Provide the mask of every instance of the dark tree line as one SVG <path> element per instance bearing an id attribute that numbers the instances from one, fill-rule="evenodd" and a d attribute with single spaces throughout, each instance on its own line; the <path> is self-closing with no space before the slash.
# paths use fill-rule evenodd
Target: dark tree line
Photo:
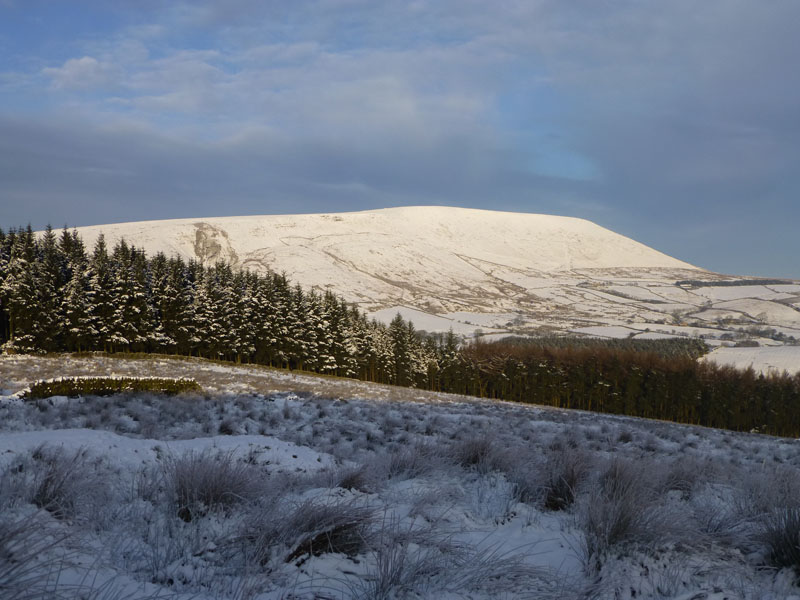
<path id="1" fill-rule="evenodd" d="M 39 237 L 29 228 L 0 233 L 0 343 L 5 351 L 25 353 L 103 351 L 177 354 L 303 370 L 384 383 L 554 406 L 654 418 L 739 430 L 755 430 L 780 435 L 800 435 L 800 375 L 763 376 L 696 361 L 706 348 L 699 340 L 592 340 L 569 338 L 548 338 L 459 345 L 454 335 L 422 335 L 399 315 L 388 325 L 378 323 L 330 292 L 316 293 L 291 284 L 284 274 L 235 271 L 222 262 L 211 266 L 158 254 L 148 259 L 143 251 L 122 241 L 110 250 L 101 236 L 89 251 L 75 231 L 49 229 Z"/>
<path id="2" fill-rule="evenodd" d="M 304 370 L 401 385 L 427 387 L 440 361 L 439 347 L 434 340 L 424 338 L 399 316 L 388 326 L 375 322 L 334 294 L 305 291 L 282 275 L 235 271 L 223 262 L 209 267 L 160 254 L 148 259 L 143 251 L 122 241 L 110 250 L 101 236 L 89 252 L 75 231 L 64 230 L 58 235 L 51 228 L 38 237 L 29 228 L 0 233 L 0 342 L 6 352 L 106 351 L 178 354 Z"/>
<path id="3" fill-rule="evenodd" d="M 776 435 L 793 436 L 800 434 L 800 374 L 756 374 L 752 369 L 742 370 L 695 360 L 696 347 L 690 343 L 679 353 L 679 345 L 666 345 L 666 352 L 593 344 L 543 346 L 538 343 L 472 343 L 461 352 L 465 375 L 456 391 L 465 394 L 607 413 L 629 415 L 743 431 L 757 431 Z"/>

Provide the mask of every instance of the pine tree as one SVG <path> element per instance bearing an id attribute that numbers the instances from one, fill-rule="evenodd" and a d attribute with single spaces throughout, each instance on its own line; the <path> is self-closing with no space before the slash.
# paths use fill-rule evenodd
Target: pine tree
<path id="1" fill-rule="evenodd" d="M 289 367 L 302 370 L 313 368 L 317 348 L 316 331 L 312 328 L 313 317 L 309 298 L 298 284 L 291 292 L 289 296 L 290 301 L 287 327 L 288 331 L 287 348 Z"/>
<path id="2" fill-rule="evenodd" d="M 249 362 L 250 358 L 255 352 L 255 339 L 256 329 L 254 309 L 255 297 L 255 284 L 253 280 L 253 274 L 248 274 L 240 270 L 234 276 L 231 282 L 233 294 L 231 300 L 231 328 L 232 334 L 231 347 L 236 362 Z"/>
<path id="3" fill-rule="evenodd" d="M 330 292 L 326 296 L 326 304 L 330 313 L 331 333 L 333 340 L 333 353 L 338 367 L 337 374 L 346 377 L 358 377 L 358 349 L 354 335 L 350 309 L 347 303 Z"/>
<path id="4" fill-rule="evenodd" d="M 65 324 L 59 320 L 60 301 L 59 296 L 67 278 L 66 256 L 60 250 L 56 235 L 49 224 L 38 245 L 39 249 L 39 256 L 33 266 L 38 297 L 37 304 L 37 327 L 35 345 L 40 349 L 46 351 L 55 351 L 59 349 L 64 331 Z"/>
<path id="5" fill-rule="evenodd" d="M 35 275 L 35 268 L 37 259 L 36 245 L 31 227 L 29 225 L 27 230 L 15 236 L 11 249 L 2 291 L 9 320 L 9 335 L 4 347 L 9 352 L 34 352 L 42 349 L 37 346 L 37 342 L 41 337 L 37 320 L 41 310 L 38 304 L 39 297 L 37 290 L 38 282 Z"/>
<path id="6" fill-rule="evenodd" d="M 13 239 L 11 239 L 14 234 L 13 230 L 7 235 L 0 227 L 0 348 L 10 339 L 8 305 L 8 299 L 4 290 L 4 283 L 8 274 L 11 250 Z"/>
<path id="7" fill-rule="evenodd" d="M 63 350 L 80 352 L 89 349 L 97 335 L 97 331 L 93 327 L 91 312 L 90 287 L 90 276 L 88 264 L 84 253 L 70 251 L 69 269 L 72 274 L 64 289 L 61 299 L 60 311 L 62 324 Z"/>
<path id="8" fill-rule="evenodd" d="M 198 347 L 200 355 L 212 358 L 222 358 L 232 353 L 230 312 L 233 293 L 230 278 L 230 269 L 220 262 L 216 266 L 197 272 L 201 278 L 197 285 L 195 297 L 195 321 L 194 325 L 196 336 L 202 342 Z"/>
<path id="9" fill-rule="evenodd" d="M 336 355 L 341 355 L 341 351 L 337 351 L 337 346 L 342 342 L 336 338 L 341 338 L 341 326 L 337 321 L 336 308 L 329 303 L 327 297 L 323 299 L 316 295 L 311 295 L 311 324 L 316 342 L 315 360 L 312 366 L 317 371 L 331 374 L 336 373 L 339 367 Z"/>
<path id="10" fill-rule="evenodd" d="M 180 354 L 191 354 L 193 343 L 196 338 L 195 317 L 193 310 L 195 288 L 191 272 L 180 258 L 170 260 L 166 292 L 167 296 L 167 305 L 162 313 L 163 325 L 165 332 L 175 343 L 175 350 Z"/>
<path id="11" fill-rule="evenodd" d="M 413 383 L 412 360 L 408 327 L 399 312 L 389 325 L 389 336 L 391 340 L 392 354 L 393 361 L 392 370 L 391 383 L 402 386 L 408 386 Z"/>
<path id="12" fill-rule="evenodd" d="M 115 248 L 112 257 L 112 295 L 114 302 L 110 340 L 114 348 L 137 352 L 147 350 L 147 345 L 154 327 L 147 296 L 147 264 L 142 252 L 128 246 L 122 239 Z"/>
<path id="13" fill-rule="evenodd" d="M 114 322 L 115 308 L 112 288 L 114 281 L 112 264 L 108 253 L 104 235 L 100 234 L 96 241 L 90 263 L 89 286 L 90 312 L 91 331 L 95 337 L 93 347 L 102 349 L 106 351 L 113 351 Z"/>

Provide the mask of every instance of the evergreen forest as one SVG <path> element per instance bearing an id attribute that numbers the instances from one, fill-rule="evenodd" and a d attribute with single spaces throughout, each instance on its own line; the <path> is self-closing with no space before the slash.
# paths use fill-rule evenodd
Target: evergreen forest
<path id="1" fill-rule="evenodd" d="M 444 335 L 425 335 L 399 315 L 388 325 L 370 319 L 360 310 L 329 291 L 304 290 L 282 274 L 235 270 L 223 262 L 210 266 L 160 254 L 150 257 L 124 240 L 109 249 L 102 235 L 89 250 L 75 231 L 34 233 L 30 227 L 0 231 L 0 343 L 6 353 L 92 352 L 173 354 L 300 370 L 383 383 L 559 407 L 654 418 L 736 430 L 791 436 L 800 435 L 800 374 L 763 375 L 696 361 L 706 350 L 702 340 L 598 340 L 571 338 L 511 339 L 489 343 L 460 344 L 452 332 Z"/>

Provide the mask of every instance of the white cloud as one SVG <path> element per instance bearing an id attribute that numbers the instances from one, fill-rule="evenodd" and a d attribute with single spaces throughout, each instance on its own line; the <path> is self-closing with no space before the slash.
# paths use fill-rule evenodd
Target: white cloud
<path id="1" fill-rule="evenodd" d="M 61 67 L 43 69 L 42 73 L 51 79 L 53 88 L 59 90 L 88 90 L 112 87 L 118 83 L 121 75 L 120 70 L 112 64 L 99 61 L 91 56 L 85 56 L 81 58 L 67 60 Z"/>

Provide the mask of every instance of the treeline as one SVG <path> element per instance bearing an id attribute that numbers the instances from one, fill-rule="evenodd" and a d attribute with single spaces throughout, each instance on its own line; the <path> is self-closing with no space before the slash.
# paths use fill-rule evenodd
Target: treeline
<path id="1" fill-rule="evenodd" d="M 510 337 L 502 340 L 502 346 L 517 346 L 523 348 L 556 349 L 579 349 L 612 350 L 644 352 L 654 353 L 667 358 L 687 358 L 696 359 L 708 353 L 710 349 L 702 339 L 696 338 L 674 338 L 652 339 L 622 338 L 581 338 L 550 335 L 533 338 L 523 337 Z"/>
<path id="2" fill-rule="evenodd" d="M 713 281 L 689 279 L 677 281 L 676 285 L 680 286 L 703 287 L 727 287 L 769 285 L 785 285 L 794 283 L 794 280 L 782 279 L 773 279 L 752 278 L 748 279 L 727 280 L 719 281 Z"/>
<path id="3" fill-rule="evenodd" d="M 5 351 L 22 353 L 102 351 L 178 354 L 304 370 L 407 386 L 428 387 L 438 366 L 456 355 L 456 343 L 452 336 L 438 344 L 433 338 L 424 338 L 399 316 L 388 326 L 375 322 L 334 294 L 307 291 L 292 285 L 284 275 L 234 271 L 224 262 L 211 266 L 158 254 L 148 259 L 143 251 L 122 241 L 110 250 L 101 235 L 89 253 L 77 233 L 65 229 L 58 235 L 50 228 L 39 237 L 29 228 L 0 233 L 0 341 Z"/>
<path id="4" fill-rule="evenodd" d="M 454 335 L 423 335 L 398 315 L 388 326 L 375 321 L 331 292 L 317 293 L 292 285 L 285 275 L 235 271 L 222 262 L 212 266 L 158 254 L 148 259 L 143 251 L 122 241 L 110 250 L 101 236 L 89 252 L 76 232 L 48 230 L 38 237 L 29 228 L 0 233 L 0 343 L 6 352 L 72 352 L 93 351 L 161 353 L 194 356 L 304 370 L 383 383 L 577 409 L 662 419 L 745 431 L 754 430 L 779 435 L 800 436 L 800 375 L 758 375 L 695 360 L 707 350 L 702 340 L 601 340 L 570 338 L 515 339 L 459 346 Z"/>
<path id="5" fill-rule="evenodd" d="M 751 370 L 740 370 L 694 359 L 689 354 L 668 356 L 660 352 L 604 347 L 600 345 L 548 347 L 533 343 L 506 343 L 502 341 L 487 344 L 477 343 L 464 347 L 460 356 L 466 364 L 458 393 L 606 413 L 629 415 L 743 431 L 757 431 L 776 435 L 793 436 L 800 434 L 800 375 L 779 374 L 761 375 Z"/>

